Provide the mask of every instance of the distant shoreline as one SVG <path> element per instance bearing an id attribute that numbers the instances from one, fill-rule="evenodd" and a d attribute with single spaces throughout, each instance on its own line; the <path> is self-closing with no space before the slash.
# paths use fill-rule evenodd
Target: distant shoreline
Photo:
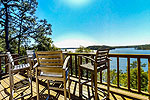
<path id="1" fill-rule="evenodd" d="M 107 48 L 111 49 L 122 48 L 135 48 L 137 50 L 150 50 L 150 44 L 147 44 L 143 45 L 139 45 L 125 46 L 114 46 L 100 45 L 96 45 L 85 47 L 92 50 L 96 50 L 100 48 Z M 78 49 L 76 48 L 73 47 L 69 48 L 60 48 L 65 50 L 66 49 Z"/>

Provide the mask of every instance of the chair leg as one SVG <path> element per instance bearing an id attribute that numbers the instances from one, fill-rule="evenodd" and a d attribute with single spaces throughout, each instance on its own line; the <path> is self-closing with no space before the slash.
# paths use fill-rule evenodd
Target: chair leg
<path id="1" fill-rule="evenodd" d="M 81 78 L 81 71 L 80 64 L 78 69 L 79 79 L 79 95 L 80 99 L 82 95 L 82 91 Z"/>
<path id="2" fill-rule="evenodd" d="M 10 98 L 8 99 L 13 100 L 13 74 L 12 76 L 13 72 L 12 74 L 11 69 L 9 69 L 9 75 L 10 87 Z M 11 68 L 11 65 L 9 63 L 9 68 Z"/>
<path id="3" fill-rule="evenodd" d="M 38 71 L 36 67 L 36 88 L 37 96 L 37 100 L 41 100 L 39 98 L 39 89 L 38 76 Z"/>
<path id="4" fill-rule="evenodd" d="M 94 80 L 93 73 L 91 73 L 91 88 L 93 91 L 93 86 L 94 86 L 93 82 Z"/>
<path id="5" fill-rule="evenodd" d="M 49 80 L 47 80 L 47 84 L 48 90 L 48 94 L 50 97 L 50 90 L 49 86 L 50 84 Z"/>
<path id="6" fill-rule="evenodd" d="M 108 93 L 107 98 L 109 98 L 110 88 L 110 64 L 108 60 L 108 64 L 107 75 L 107 89 Z"/>
<path id="7" fill-rule="evenodd" d="M 66 94 L 67 90 L 66 92 L 66 80 L 64 80 L 64 100 L 67 100 L 66 96 L 67 98 Z"/>
<path id="8" fill-rule="evenodd" d="M 70 76 L 68 72 L 68 88 L 69 100 L 71 99 L 70 90 L 70 84 L 71 86 L 70 80 Z"/>
<path id="9" fill-rule="evenodd" d="M 13 100 L 13 84 L 12 77 L 11 73 L 9 73 L 10 83 L 10 98 L 8 99 Z"/>
<path id="10" fill-rule="evenodd" d="M 31 67 L 29 73 L 30 71 L 30 82 L 31 94 L 31 98 L 33 96 L 32 85 L 32 76 Z"/>
<path id="11" fill-rule="evenodd" d="M 97 89 L 97 73 L 98 72 L 94 73 L 94 81 L 95 93 L 95 100 L 98 100 L 98 96 Z"/>

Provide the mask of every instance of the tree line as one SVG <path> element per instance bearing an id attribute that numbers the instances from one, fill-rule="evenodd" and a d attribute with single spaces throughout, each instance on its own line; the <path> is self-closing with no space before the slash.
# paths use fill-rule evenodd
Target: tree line
<path id="1" fill-rule="evenodd" d="M 51 38 L 50 39 L 50 35 L 52 35 L 52 31 L 51 29 L 52 25 L 48 23 L 46 19 L 39 19 L 35 14 L 36 10 L 38 6 L 38 2 L 35 0 L 0 0 L 0 52 L 11 51 L 9 52 L 21 54 L 24 50 L 29 49 L 48 50 L 52 49 L 56 49 Z M 30 44 L 34 41 L 33 45 Z"/>
<path id="2" fill-rule="evenodd" d="M 89 49 L 96 50 L 100 48 L 107 48 L 111 49 L 122 48 L 135 48 L 137 50 L 150 50 L 150 44 L 147 44 L 143 45 L 139 45 L 125 46 L 110 46 L 102 45 L 98 45 L 88 46 L 87 48 Z"/>

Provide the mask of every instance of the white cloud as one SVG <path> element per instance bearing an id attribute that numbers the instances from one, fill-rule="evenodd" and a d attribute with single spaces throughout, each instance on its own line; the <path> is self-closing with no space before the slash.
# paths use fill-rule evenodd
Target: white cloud
<path id="1" fill-rule="evenodd" d="M 89 4 L 92 0 L 61 0 L 63 3 L 70 7 L 79 7 L 84 6 Z"/>
<path id="2" fill-rule="evenodd" d="M 76 47 L 84 46 L 85 47 L 92 45 L 96 45 L 96 43 L 85 40 L 75 39 L 69 39 L 65 40 L 58 42 L 55 43 L 54 41 L 54 43 L 56 47 L 63 48 Z"/>

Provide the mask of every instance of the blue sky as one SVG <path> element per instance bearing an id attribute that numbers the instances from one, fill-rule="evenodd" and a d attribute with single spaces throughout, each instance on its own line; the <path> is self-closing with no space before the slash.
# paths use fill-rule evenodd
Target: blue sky
<path id="1" fill-rule="evenodd" d="M 47 20 L 51 25 L 52 23 L 52 30 L 53 32 L 51 37 L 57 47 L 78 47 L 81 45 L 87 47 L 85 46 L 92 45 L 108 45 L 112 46 L 123 45 L 129 45 L 146 44 L 150 44 L 150 0 L 37 0 L 39 4 L 37 9 L 36 14 L 40 19 L 47 19 Z"/>

